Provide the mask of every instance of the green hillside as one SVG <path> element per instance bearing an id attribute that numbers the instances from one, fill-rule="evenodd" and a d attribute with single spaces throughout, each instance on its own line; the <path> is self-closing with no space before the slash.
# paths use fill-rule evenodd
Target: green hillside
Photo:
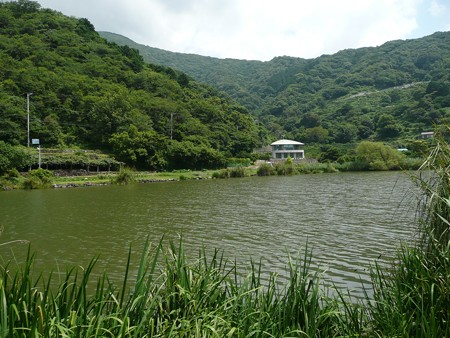
<path id="1" fill-rule="evenodd" d="M 114 154 L 117 159 L 135 167 L 145 169 L 168 168 L 204 168 L 222 166 L 228 157 L 248 156 L 258 142 L 258 129 L 247 110 L 211 87 L 196 82 L 183 73 L 164 66 L 146 64 L 137 50 L 109 42 L 102 38 L 87 19 L 68 17 L 56 11 L 41 8 L 39 4 L 32 1 L 21 0 L 16 2 L 0 3 L 0 144 L 27 145 L 27 123 L 26 96 L 30 92 L 30 138 L 38 138 L 44 148 L 62 148 L 73 147 L 102 150 Z"/>
<path id="2" fill-rule="evenodd" d="M 212 58 L 194 55 L 169 52 L 137 44 L 126 38 L 111 33 L 101 32 L 102 36 L 112 41 L 139 49 L 145 60 L 179 69 L 198 80 L 205 82 L 227 93 L 249 109 L 253 115 L 277 137 L 282 136 L 301 140 L 307 143 L 350 143 L 364 139 L 390 141 L 399 144 L 415 138 L 423 131 L 432 129 L 433 125 L 447 121 L 450 113 L 450 32 L 440 32 L 420 39 L 389 42 L 377 47 L 344 50 L 333 55 L 326 55 L 313 59 L 305 59 L 282 56 L 267 62 Z"/>

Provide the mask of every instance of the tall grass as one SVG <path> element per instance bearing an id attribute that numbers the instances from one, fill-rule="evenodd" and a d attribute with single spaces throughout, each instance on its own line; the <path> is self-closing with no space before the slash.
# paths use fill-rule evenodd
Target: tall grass
<path id="1" fill-rule="evenodd" d="M 122 167 L 119 172 L 115 177 L 111 178 L 111 182 L 115 184 L 120 184 L 124 185 L 129 184 L 136 181 L 136 172 L 130 168 L 124 167 Z"/>
<path id="2" fill-rule="evenodd" d="M 449 239 L 450 223 L 450 147 L 443 135 L 437 134 L 435 147 L 430 155 L 421 168 L 417 181 L 424 193 L 420 201 L 420 239 L 417 245 L 412 247 L 403 246 L 392 269 L 386 271 L 375 265 L 374 274 L 374 299 L 370 303 L 369 313 L 374 331 L 381 335 L 391 337 L 450 337 L 450 243 Z"/>
<path id="3" fill-rule="evenodd" d="M 235 264 L 229 264 L 218 251 L 208 255 L 203 249 L 196 260 L 188 261 L 181 242 L 177 245 L 171 243 L 165 252 L 161 244 L 151 250 L 148 243 L 142 257 L 134 284 L 128 287 L 130 259 L 128 263 L 123 283 L 118 288 L 110 283 L 106 275 L 98 279 L 94 289 L 89 287 L 95 259 L 83 270 L 69 270 L 56 288 L 52 288 L 52 276 L 46 277 L 40 276 L 34 281 L 32 272 L 34 257 L 30 252 L 23 268 L 14 274 L 10 272 L 8 266 L 1 270 L 0 287 L 0 333 L 2 337 L 210 337 L 270 337 L 293 336 L 308 337 L 337 335 L 341 326 L 338 320 L 338 306 L 321 297 L 319 277 L 310 273 L 309 266 L 312 257 L 307 251 L 301 260 L 288 259 L 289 282 L 284 286 L 277 282 L 276 275 L 272 275 L 268 283 L 262 284 L 261 265 L 251 261 L 248 276 L 238 277 Z"/>
<path id="4" fill-rule="evenodd" d="M 95 258 L 83 269 L 70 269 L 55 285 L 52 275 L 34 277 L 33 268 L 34 257 L 30 251 L 21 269 L 8 265 L 0 268 L 0 337 L 413 337 L 448 337 L 450 333 L 449 315 L 450 303 L 450 246 L 448 238 L 449 207 L 449 146 L 438 139 L 436 148 L 422 168 L 429 168 L 427 176 L 418 177 L 424 192 L 421 202 L 422 238 L 415 247 L 402 246 L 393 266 L 386 269 L 375 264 L 372 275 L 373 297 L 367 296 L 366 302 L 353 302 L 342 291 L 331 297 L 321 284 L 320 275 L 310 268 L 312 253 L 306 248 L 304 255 L 294 258 L 288 256 L 285 274 L 290 278 L 282 284 L 274 273 L 263 283 L 261 263 L 250 261 L 247 274 L 243 276 L 237 271 L 237 265 L 226 260 L 218 250 L 208 254 L 203 248 L 196 259 L 189 259 L 184 252 L 182 241 L 163 246 L 163 239 L 154 247 L 147 241 L 136 272 L 132 271 L 131 250 L 129 254 L 123 281 L 119 286 L 111 283 L 106 273 L 92 283 Z"/>

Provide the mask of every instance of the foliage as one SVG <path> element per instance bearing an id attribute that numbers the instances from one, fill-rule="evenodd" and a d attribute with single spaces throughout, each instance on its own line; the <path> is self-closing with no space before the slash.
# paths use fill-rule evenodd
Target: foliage
<path id="1" fill-rule="evenodd" d="M 356 149 L 356 155 L 358 156 L 358 160 L 366 167 L 370 170 L 386 170 L 399 169 L 404 155 L 397 150 L 391 147 L 380 142 L 375 142 L 363 141 L 359 143 Z"/>
<path id="2" fill-rule="evenodd" d="M 108 40 L 140 50 L 145 60 L 178 69 L 197 79 L 225 92 L 253 112 L 258 121 L 271 132 L 265 143 L 283 136 L 309 143 L 336 143 L 369 140 L 414 140 L 423 131 L 432 130 L 435 125 L 449 120 L 450 106 L 449 92 L 450 84 L 449 72 L 450 68 L 449 56 L 450 32 L 438 32 L 425 38 L 402 41 L 392 41 L 375 48 L 347 49 L 332 55 L 324 55 L 314 59 L 304 59 L 284 56 L 275 58 L 267 62 L 229 59 L 224 60 L 196 55 L 170 52 L 138 44 L 124 37 L 112 33 L 100 32 Z"/>
<path id="3" fill-rule="evenodd" d="M 180 142 L 175 140 L 169 142 L 167 158 L 168 162 L 167 167 L 170 169 L 207 169 L 222 167 L 225 165 L 225 158 L 220 152 L 212 148 L 207 142 L 202 142 L 200 138 L 198 143 L 194 143 L 195 138 L 191 138 L 187 141 Z"/>
<path id="4" fill-rule="evenodd" d="M 252 262 L 247 276 L 237 277 L 236 267 L 227 263 L 217 250 L 208 257 L 205 249 L 200 251 L 198 259 L 192 262 L 186 257 L 181 240 L 178 246 L 170 242 L 166 251 L 161 244 L 152 249 L 147 241 L 138 269 L 134 284 L 129 287 L 128 278 L 131 273 L 129 256 L 123 284 L 119 289 L 109 281 L 106 274 L 99 278 L 92 293 L 88 291 L 93 278 L 95 259 L 84 269 L 69 269 L 62 277 L 53 292 L 49 289 L 52 284 L 51 274 L 34 281 L 32 271 L 35 257 L 29 253 L 23 268 L 14 274 L 10 266 L 0 270 L 0 327 L 2 336 L 61 336 L 71 336 L 86 337 L 104 335 L 112 336 L 157 337 L 196 337 L 225 336 L 246 337 L 251 335 L 260 337 L 301 335 L 312 336 L 320 334 L 331 336 L 347 331 L 340 323 L 337 304 L 325 301 L 321 296 L 318 273 L 310 273 L 311 256 L 306 249 L 304 257 L 296 259 L 289 258 L 286 270 L 290 277 L 286 285 L 281 286 L 275 275 L 271 276 L 267 284 L 262 283 L 260 267 Z"/>
<path id="5" fill-rule="evenodd" d="M 125 162 L 125 163 L 138 169 L 154 169 L 164 167 L 164 152 L 167 148 L 167 138 L 158 134 L 154 131 L 139 131 L 137 127 L 133 125 L 131 125 L 128 130 L 112 135 L 110 142 L 113 148 L 113 152 L 118 160 Z"/>
<path id="6" fill-rule="evenodd" d="M 213 178 L 230 178 L 243 177 L 248 176 L 244 167 L 234 167 L 232 168 L 228 168 L 213 172 L 212 177 Z"/>
<path id="7" fill-rule="evenodd" d="M 246 175 L 246 173 L 244 167 L 240 166 L 238 167 L 234 167 L 229 169 L 229 174 L 230 178 L 245 177 Z"/>
<path id="8" fill-rule="evenodd" d="M 257 175 L 260 176 L 268 176 L 275 175 L 275 169 L 271 164 L 267 163 L 264 163 L 260 165 L 257 170 Z"/>
<path id="9" fill-rule="evenodd" d="M 50 186 L 51 186 L 52 182 L 53 174 L 51 171 L 44 169 L 40 168 L 38 169 L 30 170 L 26 179 L 22 182 L 23 188 L 28 189 L 33 189 L 46 188 Z"/>
<path id="10" fill-rule="evenodd" d="M 420 170 L 416 180 L 422 191 L 423 195 L 420 204 L 421 237 L 415 246 L 409 247 L 403 246 L 394 265 L 392 270 L 383 271 L 379 266 L 375 266 L 374 275 L 374 301 L 370 302 L 369 312 L 375 331 L 380 335 L 392 337 L 396 336 L 411 337 L 446 337 L 450 331 L 450 312 L 449 308 L 450 300 L 450 212 L 449 197 L 450 177 L 449 169 L 450 149 L 448 141 L 438 133 L 435 146 L 429 157 Z"/>
<path id="11" fill-rule="evenodd" d="M 30 154 L 25 147 L 18 146 L 13 146 L 0 140 L 0 175 L 1 175 L 12 169 L 23 169 L 32 164 L 32 159 Z"/>
<path id="12" fill-rule="evenodd" d="M 436 145 L 417 179 L 424 195 L 421 212 L 422 238 L 412 247 L 403 246 L 390 269 L 376 264 L 372 272 L 373 299 L 368 295 L 364 302 L 353 302 L 338 290 L 334 290 L 336 297 L 330 296 L 330 290 L 321 284 L 319 272 L 311 272 L 312 253 L 306 248 L 303 256 L 288 257 L 285 274 L 290 277 L 285 281 L 278 280 L 276 273 L 263 280 L 261 264 L 250 262 L 247 274 L 239 274 L 236 264 L 230 264 L 217 249 L 210 253 L 203 248 L 196 259 L 190 260 L 185 254 L 182 240 L 177 244 L 170 242 L 165 250 L 162 240 L 153 248 L 147 240 L 136 273 L 132 273 L 130 249 L 121 286 L 113 285 L 106 274 L 93 280 L 94 259 L 84 268 L 67 270 L 56 282 L 52 274 L 35 276 L 33 272 L 35 257 L 29 251 L 22 268 L 16 268 L 10 263 L 0 268 L 0 336 L 69 337 L 109 336 L 116 337 L 293 337 L 447 337 L 450 329 L 449 314 L 450 291 L 449 192 L 449 143 L 438 135 Z M 47 176 L 46 171 L 37 171 L 35 176 Z M 434 175 L 429 175 L 429 169 L 433 170 Z"/>
<path id="13" fill-rule="evenodd" d="M 81 169 L 89 171 L 92 169 L 96 169 L 97 171 L 104 170 L 108 171 L 113 170 L 118 170 L 122 163 L 109 156 L 99 151 L 92 151 L 77 149 L 41 149 L 41 163 L 43 167 L 53 170 L 79 170 Z M 38 156 L 35 153 L 35 158 Z M 38 165 L 35 162 L 34 165 Z"/>
<path id="14" fill-rule="evenodd" d="M 275 171 L 277 175 L 293 175 L 297 173 L 297 169 L 295 164 L 294 164 L 292 159 L 289 156 L 285 161 L 279 162 L 275 164 Z"/>
<path id="15" fill-rule="evenodd" d="M 129 168 L 123 167 L 121 169 L 117 175 L 112 178 L 112 183 L 117 184 L 129 184 L 136 181 L 136 174 L 133 170 Z"/>
<path id="16" fill-rule="evenodd" d="M 341 150 L 337 147 L 333 145 L 324 145 L 320 147 L 321 153 L 320 157 L 317 159 L 321 162 L 336 162 L 343 154 Z"/>
<path id="17" fill-rule="evenodd" d="M 222 169 L 218 171 L 213 172 L 212 177 L 213 178 L 229 178 L 230 176 L 230 171 L 227 167 L 227 169 Z"/>
<path id="18" fill-rule="evenodd" d="M 436 245 L 443 247 L 450 245 L 450 165 L 450 145 L 449 141 L 450 135 L 450 126 L 436 130 L 435 143 L 432 151 L 429 156 L 420 169 L 422 176 L 418 177 L 418 182 L 424 192 L 425 197 L 422 201 L 422 208 L 421 213 L 427 227 L 424 233 L 424 245 L 432 247 Z M 430 170 L 434 175 L 426 177 Z"/>
<path id="19" fill-rule="evenodd" d="M 329 163 L 302 163 L 297 166 L 297 171 L 301 174 L 309 174 L 328 173 L 334 173 L 338 172 L 338 170 L 333 164 Z"/>
<path id="20" fill-rule="evenodd" d="M 166 67 L 144 63 L 143 58 L 136 49 L 108 42 L 99 36 L 94 27 L 87 19 L 76 19 L 51 10 L 41 8 L 35 1 L 20 0 L 0 3 L 0 140 L 12 145 L 27 144 L 26 126 L 27 114 L 24 93 L 34 93 L 30 98 L 30 134 L 32 138 L 39 138 L 43 148 L 68 148 L 99 149 L 106 153 L 113 152 L 119 161 L 140 169 L 177 168 L 179 157 L 170 159 L 169 140 L 183 143 L 190 141 L 195 145 L 198 138 L 202 139 L 199 163 L 195 163 L 194 167 L 213 167 L 223 163 L 223 158 L 236 156 L 248 157 L 258 141 L 258 129 L 247 110 L 210 87 L 197 83 L 182 73 Z"/>
<path id="21" fill-rule="evenodd" d="M 398 136 L 400 132 L 400 129 L 394 117 L 394 116 L 388 114 L 384 114 L 379 117 L 377 124 L 377 130 L 378 136 L 380 139 L 384 139 L 391 138 Z"/>
<path id="22" fill-rule="evenodd" d="M 228 158 L 227 160 L 228 162 L 227 167 L 237 167 L 242 166 L 246 167 L 250 166 L 252 161 L 251 160 L 250 158 Z"/>

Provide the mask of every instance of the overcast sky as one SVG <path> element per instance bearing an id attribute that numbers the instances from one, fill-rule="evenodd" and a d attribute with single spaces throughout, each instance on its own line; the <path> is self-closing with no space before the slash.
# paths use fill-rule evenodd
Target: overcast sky
<path id="1" fill-rule="evenodd" d="M 343 49 L 373 46 L 377 46 L 391 40 L 417 38 L 432 34 L 437 31 L 450 31 L 450 0 L 38 0 L 42 7 L 55 9 L 67 15 L 86 18 L 93 24 L 98 31 L 107 31 L 120 34 L 142 44 L 175 52 L 192 53 L 214 57 L 259 60 L 269 60 L 276 56 L 285 55 L 306 58 L 313 58 L 325 54 L 331 54 Z"/>

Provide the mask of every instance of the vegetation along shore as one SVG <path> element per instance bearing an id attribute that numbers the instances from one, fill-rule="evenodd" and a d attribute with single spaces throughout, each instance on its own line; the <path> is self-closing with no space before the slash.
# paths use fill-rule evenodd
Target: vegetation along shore
<path id="1" fill-rule="evenodd" d="M 218 177 L 239 176 L 242 172 L 221 169 L 228 168 L 233 159 L 256 161 L 268 159 L 263 149 L 277 139 L 298 140 L 305 144 L 305 156 L 320 163 L 290 170 L 279 169 L 276 173 L 362 170 L 415 169 L 429 152 L 429 136 L 435 127 L 449 122 L 450 106 L 449 63 L 449 32 L 441 32 L 419 39 L 389 42 L 378 47 L 347 50 L 309 60 L 291 57 L 276 57 L 268 62 L 222 59 L 168 52 L 139 45 L 128 39 L 108 32 L 98 33 L 88 19 L 67 16 L 62 13 L 41 7 L 36 1 L 20 0 L 0 3 L 0 124 L 0 166 L 1 186 L 6 189 L 20 187 L 26 179 L 13 170 L 24 172 L 40 167 L 50 170 L 118 171 L 123 166 L 146 172 L 163 172 L 216 170 Z M 104 184 L 108 179 L 94 178 Z M 271 169 L 266 168 L 260 172 L 272 173 Z M 41 186 L 28 183 L 27 188 Z M 54 184 L 61 185 L 55 175 Z M 178 177 L 189 178 L 188 173 Z"/>
<path id="2" fill-rule="evenodd" d="M 274 274 L 268 283 L 261 282 L 261 266 L 250 260 L 247 276 L 238 276 L 236 264 L 226 260 L 218 249 L 213 255 L 203 249 L 196 258 L 185 256 L 182 241 L 168 245 L 147 243 L 136 275 L 131 270 L 130 254 L 121 285 L 111 283 L 107 270 L 101 278 L 94 280 L 95 257 L 88 266 L 68 270 L 60 276 L 44 273 L 36 278 L 31 250 L 24 264 L 0 263 L 0 337 L 408 337 L 450 337 L 450 281 L 450 171 L 449 125 L 450 121 L 450 32 L 438 32 L 420 39 L 388 42 L 378 47 L 351 49 L 309 60 L 285 56 L 265 62 L 214 58 L 168 52 L 139 45 L 114 33 L 97 32 L 91 22 L 42 7 L 35 0 L 0 1 L 0 189 L 36 189 L 196 179 L 385 170 L 416 170 L 415 180 L 422 191 L 417 213 L 418 239 L 413 246 L 402 246 L 389 269 L 373 263 L 371 292 L 364 301 L 352 299 L 344 292 L 323 287 L 319 274 L 311 272 L 312 253 L 306 247 L 303 256 L 286 258 L 286 267 L 290 280 L 282 284 Z M 297 162 L 288 157 L 276 164 L 266 147 L 280 139 L 304 143 L 305 160 Z"/>
<path id="3" fill-rule="evenodd" d="M 303 256 L 287 258 L 286 267 L 290 277 L 287 282 L 281 284 L 273 274 L 268 283 L 262 283 L 260 265 L 250 261 L 247 276 L 238 276 L 236 267 L 217 251 L 209 255 L 203 249 L 195 259 L 184 254 L 182 241 L 167 246 L 147 242 L 136 275 L 130 269 L 130 259 L 121 285 L 112 285 L 106 272 L 94 282 L 92 275 L 96 260 L 81 269 L 70 269 L 56 281 L 51 274 L 43 274 L 36 278 L 33 269 L 34 256 L 30 251 L 24 264 L 18 267 L 12 262 L 0 267 L 0 336 L 5 337 L 22 336 L 35 337 L 265 337 L 447 337 L 450 330 L 449 314 L 450 292 L 450 207 L 449 203 L 450 175 L 449 171 L 450 149 L 448 142 L 440 139 L 424 164 L 414 177 L 422 192 L 418 208 L 418 239 L 413 246 L 402 245 L 390 267 L 381 267 L 374 262 L 372 269 L 372 281 L 373 295 L 367 295 L 365 300 L 352 300 L 343 292 L 335 289 L 333 293 L 321 284 L 320 275 L 309 268 L 313 256 L 306 247 Z M 93 291 L 88 285 L 95 285 Z"/>

